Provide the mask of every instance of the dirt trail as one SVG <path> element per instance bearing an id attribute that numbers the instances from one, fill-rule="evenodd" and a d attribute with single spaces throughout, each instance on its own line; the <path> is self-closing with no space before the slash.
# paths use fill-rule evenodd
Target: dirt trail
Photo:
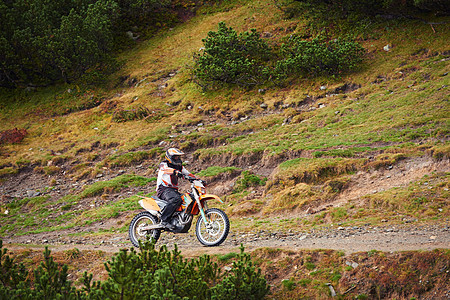
<path id="1" fill-rule="evenodd" d="M 238 232 L 233 229 L 233 220 L 230 234 L 226 241 L 219 247 L 202 247 L 192 230 L 187 234 L 179 234 L 163 233 L 158 245 L 167 244 L 170 248 L 176 243 L 181 251 L 187 255 L 212 254 L 219 254 L 234 251 L 242 244 L 249 250 L 263 247 L 295 249 L 329 249 L 342 250 L 348 254 L 356 252 L 375 250 L 386 251 L 429 250 L 439 248 L 450 248 L 450 219 L 440 220 L 438 225 L 422 225 L 413 221 L 407 224 L 399 225 L 372 226 L 368 225 L 360 227 L 331 227 L 315 232 L 287 232 L 278 231 Z M 54 251 L 63 251 L 75 248 L 82 250 L 99 250 L 110 253 L 116 253 L 120 248 L 131 248 L 127 233 L 107 233 L 100 235 L 83 235 L 83 232 L 95 232 L 102 228 L 109 228 L 118 222 L 127 223 L 130 219 L 128 215 L 124 215 L 117 219 L 113 219 L 86 227 L 75 228 L 54 232 L 48 232 L 18 236 L 13 235 L 2 237 L 5 247 L 12 250 L 25 248 L 42 249 L 47 246 Z M 335 207 L 343 205 L 350 200 L 354 201 L 365 195 L 390 189 L 396 187 L 404 186 L 434 172 L 450 172 L 450 165 L 449 160 L 435 161 L 429 157 L 421 157 L 402 161 L 390 168 L 358 173 L 352 176 L 349 187 L 334 201 L 326 203 L 315 209 L 316 212 L 329 207 Z M 306 217 L 306 212 L 301 212 L 290 217 Z"/>
<path id="2" fill-rule="evenodd" d="M 177 244 L 182 253 L 188 256 L 195 256 L 203 254 L 221 254 L 238 251 L 241 242 L 248 251 L 262 247 L 279 248 L 295 250 L 306 249 L 328 249 L 341 250 L 348 254 L 376 250 L 390 252 L 414 250 L 429 250 L 441 248 L 450 248 L 450 223 L 442 225 L 411 226 L 363 227 L 340 227 L 328 230 L 309 233 L 294 232 L 286 233 L 261 231 L 257 233 L 235 233 L 231 232 L 227 240 L 220 247 L 202 247 L 193 234 L 179 234 L 163 233 L 157 245 L 165 244 L 170 248 Z M 53 251 L 63 251 L 75 248 L 82 250 L 99 250 L 113 254 L 123 248 L 130 248 L 131 244 L 126 234 L 111 235 L 107 240 L 73 241 L 69 243 L 58 243 L 50 244 L 46 242 L 41 244 L 15 244 L 14 240 L 6 239 L 4 246 L 11 250 L 16 250 L 25 248 L 42 249 L 46 246 Z"/>

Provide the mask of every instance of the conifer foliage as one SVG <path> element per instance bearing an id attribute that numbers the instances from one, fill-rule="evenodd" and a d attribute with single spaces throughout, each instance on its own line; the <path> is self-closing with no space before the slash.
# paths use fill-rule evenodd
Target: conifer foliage
<path id="1" fill-rule="evenodd" d="M 202 51 L 194 55 L 194 74 L 196 82 L 204 89 L 216 88 L 225 85 L 254 86 L 268 83 L 283 84 L 287 79 L 295 77 L 311 77 L 325 75 L 336 75 L 356 70 L 363 60 L 365 49 L 357 42 L 341 39 L 328 41 L 324 38 L 319 36 L 311 40 L 305 40 L 294 34 L 279 45 L 270 46 L 255 29 L 239 34 L 232 28 L 221 22 L 217 32 L 210 31 L 206 38 L 202 40 L 204 44 Z"/>
<path id="2" fill-rule="evenodd" d="M 232 27 L 227 27 L 224 22 L 220 22 L 218 26 L 218 32 L 210 31 L 205 39 L 203 39 L 204 47 L 202 53 L 194 55 L 194 59 L 196 64 L 195 73 L 199 84 L 206 88 L 218 83 L 233 84 L 244 86 L 249 86 L 261 84 L 267 79 L 267 69 L 265 68 L 266 62 L 271 58 L 271 51 L 269 46 L 264 40 L 260 38 L 260 34 L 254 29 L 249 32 L 245 32 L 238 34 Z"/>
<path id="3" fill-rule="evenodd" d="M 18 264 L 6 254 L 7 250 L 2 248 L 2 243 L 0 239 L 0 299 L 151 299 L 262 299 L 269 292 L 269 288 L 260 270 L 253 265 L 250 255 L 244 252 L 245 247 L 241 246 L 241 252 L 229 271 L 223 271 L 206 255 L 193 259 L 184 259 L 177 247 L 170 251 L 163 245 L 158 251 L 152 243 L 141 244 L 140 251 L 123 249 L 105 264 L 108 275 L 107 281 L 92 281 L 92 274 L 85 273 L 82 279 L 84 286 L 77 290 L 67 278 L 67 265 L 59 266 L 50 255 L 50 251 L 46 248 L 44 252 L 44 260 L 34 272 L 35 282 L 30 282 L 27 271 L 23 264 Z"/>
<path id="4" fill-rule="evenodd" d="M 45 0 L 0 0 L 0 87 L 28 87 L 45 86 L 61 82 L 72 82 L 82 78 L 91 83 L 101 78 L 103 73 L 114 70 L 118 64 L 113 55 L 113 51 L 130 42 L 125 33 L 132 28 L 141 32 L 153 32 L 167 24 L 172 24 L 176 21 L 175 12 L 170 9 L 177 1 L 165 0 L 80 0 L 76 1 L 66 0 L 51 1 Z"/>

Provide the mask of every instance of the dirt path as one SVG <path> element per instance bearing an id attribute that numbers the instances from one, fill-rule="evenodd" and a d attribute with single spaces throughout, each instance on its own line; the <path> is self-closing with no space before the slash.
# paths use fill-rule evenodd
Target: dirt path
<path id="1" fill-rule="evenodd" d="M 241 243 L 249 250 L 263 247 L 284 248 L 295 250 L 306 249 L 328 249 L 341 250 L 348 254 L 373 250 L 387 251 L 428 250 L 439 248 L 450 248 L 450 219 L 439 220 L 440 225 L 422 225 L 415 222 L 402 225 L 397 225 L 350 227 L 333 227 L 312 233 L 298 232 L 266 231 L 240 232 L 234 231 L 232 226 L 230 235 L 220 247 L 202 247 L 192 230 L 187 234 L 177 234 L 163 233 L 158 245 L 167 244 L 170 248 L 176 243 L 181 251 L 187 255 L 212 254 L 226 253 L 237 250 Z M 99 250 L 110 253 L 116 253 L 120 248 L 131 248 L 127 233 L 110 233 L 85 235 L 89 232 L 95 233 L 100 229 L 106 229 L 114 227 L 118 221 L 123 222 L 128 222 L 130 218 L 124 215 L 121 220 L 113 219 L 86 227 L 77 227 L 66 230 L 19 236 L 0 237 L 8 249 L 16 249 L 31 248 L 42 249 L 47 246 L 54 251 L 63 251 L 75 248 L 82 250 Z M 450 165 L 448 160 L 437 162 L 428 157 L 423 157 L 412 159 L 407 159 L 399 163 L 395 167 L 368 172 L 361 172 L 353 176 L 348 189 L 333 202 L 326 203 L 316 211 L 329 206 L 340 207 L 350 200 L 359 198 L 364 195 L 406 185 L 433 172 L 450 172 Z M 300 213 L 294 217 L 303 217 Z"/>
<path id="2" fill-rule="evenodd" d="M 376 250 L 388 252 L 415 250 L 429 250 L 441 248 L 450 248 L 450 223 L 443 225 L 408 226 L 366 227 L 345 227 L 309 233 L 292 232 L 288 233 L 261 231 L 257 233 L 231 233 L 226 241 L 220 247 L 202 247 L 193 234 L 179 234 L 163 233 L 157 245 L 165 244 L 172 249 L 175 243 L 185 256 L 194 256 L 205 254 L 221 254 L 238 251 L 241 242 L 248 251 L 262 247 L 279 248 L 296 250 L 305 249 L 331 249 L 343 251 L 347 254 Z M 4 246 L 9 249 L 14 250 L 26 248 L 37 249 L 43 249 L 46 245 L 53 251 L 63 251 L 75 248 L 82 250 L 99 250 L 113 254 L 123 248 L 130 248 L 131 245 L 126 234 L 116 234 L 102 240 L 98 239 L 66 241 L 51 243 L 44 239 L 42 243 L 24 244 L 16 244 L 17 240 L 5 239 Z"/>

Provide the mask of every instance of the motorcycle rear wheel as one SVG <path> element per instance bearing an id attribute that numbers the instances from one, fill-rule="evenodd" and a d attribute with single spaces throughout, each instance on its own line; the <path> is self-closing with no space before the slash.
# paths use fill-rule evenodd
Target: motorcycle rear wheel
<path id="1" fill-rule="evenodd" d="M 131 242 L 135 247 L 139 247 L 139 240 L 144 243 L 148 239 L 153 239 L 155 243 L 159 238 L 161 233 L 161 229 L 145 230 L 139 229 L 145 226 L 158 224 L 158 219 L 147 211 L 145 211 L 136 215 L 131 222 L 129 228 L 129 237 Z"/>
<path id="2" fill-rule="evenodd" d="M 209 229 L 206 225 L 202 217 L 200 215 L 197 221 L 195 230 L 197 238 L 203 245 L 211 247 L 212 246 L 217 246 L 224 242 L 228 235 L 230 228 L 230 223 L 228 218 L 226 214 L 221 210 L 217 208 L 212 208 L 205 211 L 205 215 L 207 220 L 209 224 Z"/>

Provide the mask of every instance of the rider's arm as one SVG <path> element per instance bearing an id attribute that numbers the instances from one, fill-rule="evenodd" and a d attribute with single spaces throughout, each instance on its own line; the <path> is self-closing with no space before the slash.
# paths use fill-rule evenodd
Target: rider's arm
<path id="1" fill-rule="evenodd" d="M 161 164 L 160 168 L 160 172 L 161 171 L 165 174 L 166 174 L 170 175 L 174 173 L 175 169 L 171 168 L 166 164 L 164 163 L 165 164 Z"/>
<path id="2" fill-rule="evenodd" d="M 183 165 L 181 173 L 186 176 L 188 176 L 192 178 L 197 178 L 196 176 L 192 174 L 191 174 Z"/>

